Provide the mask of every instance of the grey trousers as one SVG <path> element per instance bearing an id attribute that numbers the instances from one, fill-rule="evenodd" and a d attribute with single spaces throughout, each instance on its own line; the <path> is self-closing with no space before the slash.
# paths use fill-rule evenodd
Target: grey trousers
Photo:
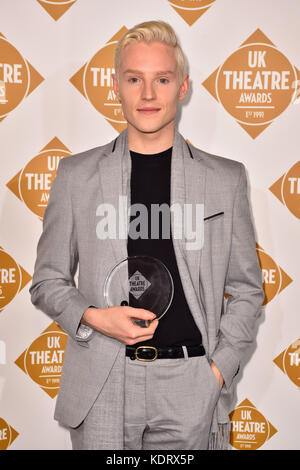
<path id="1" fill-rule="evenodd" d="M 185 346 L 183 346 L 185 357 L 176 359 L 158 359 L 152 362 L 143 362 L 126 357 L 125 366 L 125 398 L 124 421 L 124 450 L 203 450 L 207 449 L 213 412 L 220 393 L 219 385 L 206 356 L 188 357 Z M 97 435 L 104 434 L 101 428 L 102 416 L 106 409 L 96 401 L 87 416 L 79 427 L 70 430 L 73 449 L 101 449 L 97 444 Z M 105 435 L 109 436 L 111 430 L 105 429 Z M 112 449 L 108 441 L 105 449 Z M 105 384 L 101 394 L 105 393 Z"/>

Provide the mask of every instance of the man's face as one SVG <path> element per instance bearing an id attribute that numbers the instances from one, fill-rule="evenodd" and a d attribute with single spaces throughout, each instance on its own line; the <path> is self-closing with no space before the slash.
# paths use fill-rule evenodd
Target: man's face
<path id="1" fill-rule="evenodd" d="M 187 74 L 180 82 L 178 67 L 173 47 L 161 42 L 155 41 L 148 43 L 143 41 L 129 44 L 122 51 L 118 82 L 114 77 L 114 90 L 122 104 L 123 112 L 128 123 L 128 127 L 132 126 L 137 131 L 141 133 L 154 133 L 174 124 L 178 103 L 178 101 L 183 99 L 187 93 L 189 84 Z"/>

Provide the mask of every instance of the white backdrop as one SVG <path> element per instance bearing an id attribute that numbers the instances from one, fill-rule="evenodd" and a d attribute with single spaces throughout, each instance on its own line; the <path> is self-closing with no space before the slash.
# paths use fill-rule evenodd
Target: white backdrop
<path id="1" fill-rule="evenodd" d="M 29 291 L 36 254 L 36 247 L 42 228 L 42 208 L 37 201 L 46 203 L 57 159 L 106 143 L 118 135 L 120 125 L 107 119 L 118 106 L 104 106 L 103 95 L 109 101 L 109 88 L 99 91 L 99 97 L 84 96 L 83 78 L 79 71 L 124 27 L 129 28 L 139 22 L 152 19 L 166 19 L 177 31 L 190 65 L 191 93 L 180 111 L 178 126 L 181 133 L 194 145 L 208 152 L 244 162 L 248 172 L 251 199 L 261 263 L 265 274 L 266 306 L 260 320 L 256 344 L 249 353 L 250 359 L 237 377 L 237 391 L 232 418 L 232 449 L 299 449 L 299 422 L 300 332 L 299 309 L 300 267 L 299 259 L 300 173 L 298 161 L 300 107 L 291 87 L 300 67 L 300 34 L 299 25 L 300 5 L 298 0 L 175 0 L 171 2 L 167 0 L 78 0 L 74 2 L 23 0 L 0 0 L 1 21 L 0 54 L 0 116 L 6 115 L 0 123 L 1 159 L 0 186 L 0 388 L 0 449 L 71 449 L 69 434 L 53 420 L 53 416 L 65 335 L 56 331 L 50 319 L 31 305 Z M 254 59 L 256 49 L 258 66 L 267 85 L 269 108 L 260 108 L 264 115 L 246 115 L 245 109 L 236 108 L 242 92 L 255 94 L 251 106 L 258 106 L 259 76 L 254 86 L 239 90 L 239 82 L 226 88 L 225 75 L 219 72 L 217 86 L 214 73 L 223 64 L 223 70 L 255 70 L 241 64 L 241 60 Z M 111 49 L 106 48 L 99 59 L 106 71 L 110 64 Z M 41 334 L 50 327 L 54 333 Z M 264 121 L 273 121 L 264 128 Z M 70 6 L 62 15 L 61 9 Z M 115 120 L 121 119 L 115 111 Z M 245 53 L 252 49 L 252 56 Z M 92 93 L 91 85 L 86 94 Z"/>

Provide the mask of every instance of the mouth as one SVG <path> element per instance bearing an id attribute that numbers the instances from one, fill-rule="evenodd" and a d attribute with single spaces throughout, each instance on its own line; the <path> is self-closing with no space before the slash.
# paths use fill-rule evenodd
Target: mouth
<path id="1" fill-rule="evenodd" d="M 137 111 L 143 114 L 150 115 L 150 114 L 154 114 L 160 111 L 160 108 L 151 107 L 148 107 L 144 108 L 138 108 Z"/>

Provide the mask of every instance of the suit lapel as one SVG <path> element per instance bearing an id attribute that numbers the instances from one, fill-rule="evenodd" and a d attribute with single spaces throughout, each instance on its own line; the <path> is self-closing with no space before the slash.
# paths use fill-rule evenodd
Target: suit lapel
<path id="1" fill-rule="evenodd" d="M 123 131 L 112 146 L 111 150 L 99 163 L 99 172 L 100 184 L 102 191 L 102 198 L 103 202 L 110 205 L 115 212 L 117 224 L 116 229 L 116 236 L 110 236 L 109 238 L 114 256 L 115 263 L 112 262 L 112 267 L 128 256 L 127 247 L 127 240 L 129 224 L 130 190 L 130 181 L 131 163 L 127 140 L 127 131 Z"/>
<path id="2" fill-rule="evenodd" d="M 196 218 L 196 205 L 203 205 L 205 208 L 205 196 L 206 170 L 205 166 L 194 157 L 192 158 L 188 158 L 185 152 L 185 167 L 184 172 L 186 192 L 185 203 L 190 205 L 193 209 L 192 216 L 193 214 L 193 230 L 196 230 L 195 216 Z M 197 247 L 193 249 L 187 249 L 186 252 L 187 262 L 193 285 L 197 295 L 199 298 L 199 275 L 202 251 L 202 247 Z M 204 230 L 203 222 L 202 220 L 201 224 Z M 204 237 L 204 231 L 202 235 Z M 197 236 L 200 236 L 199 232 Z"/>
<path id="3" fill-rule="evenodd" d="M 205 200 L 205 192 L 206 170 L 205 166 L 190 152 L 187 144 L 178 131 L 175 131 L 174 145 L 173 148 L 171 170 L 171 206 L 178 204 L 180 207 L 183 215 L 185 209 L 184 204 L 190 204 L 193 209 L 193 217 L 195 214 L 194 210 L 196 204 L 204 204 Z M 202 249 L 186 250 L 186 244 L 187 240 L 182 229 L 182 238 L 176 238 L 176 233 L 180 233 L 179 222 L 171 215 L 171 226 L 174 250 L 178 268 L 185 296 L 195 321 L 202 335 L 203 340 L 203 344 L 207 349 L 207 328 L 204 308 L 201 303 L 199 289 L 199 275 Z"/>

